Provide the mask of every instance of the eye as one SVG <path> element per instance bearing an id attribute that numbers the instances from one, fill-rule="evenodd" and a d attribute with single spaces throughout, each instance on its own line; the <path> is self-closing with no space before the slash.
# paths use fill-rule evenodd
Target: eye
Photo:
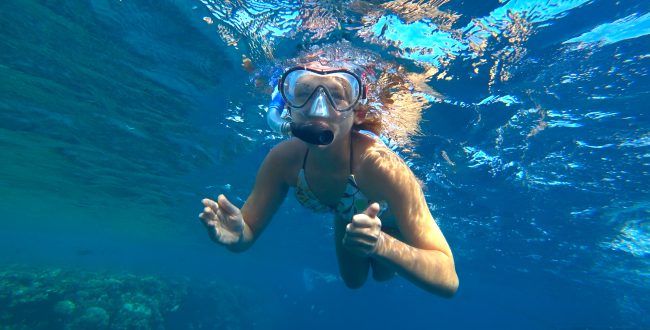
<path id="1" fill-rule="evenodd" d="M 337 101 L 337 106 L 340 108 L 346 108 L 350 106 L 350 103 L 346 100 L 343 99 L 338 102 Z"/>
<path id="2" fill-rule="evenodd" d="M 304 98 L 308 97 L 311 91 L 310 90 L 310 86 L 307 84 L 297 84 L 294 89 L 293 92 L 294 97 L 299 98 Z"/>
<path id="3" fill-rule="evenodd" d="M 345 93 L 346 95 L 344 88 L 341 86 L 337 84 L 330 84 L 327 88 L 332 97 L 342 98 L 345 97 Z"/>
<path id="4" fill-rule="evenodd" d="M 331 96 L 334 98 L 342 99 L 344 96 L 345 95 L 338 90 L 334 90 L 332 91 L 331 92 Z"/>

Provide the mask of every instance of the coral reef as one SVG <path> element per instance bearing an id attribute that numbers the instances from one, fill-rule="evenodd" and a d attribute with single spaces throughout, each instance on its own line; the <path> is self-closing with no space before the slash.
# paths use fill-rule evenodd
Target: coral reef
<path id="1" fill-rule="evenodd" d="M 15 265 L 3 266 L 0 272 L 0 314 L 0 329 L 200 329 L 253 329 L 252 318 L 248 318 L 252 297 L 251 292 L 218 282 L 196 283 L 184 278 L 167 278 L 129 274 Z"/>

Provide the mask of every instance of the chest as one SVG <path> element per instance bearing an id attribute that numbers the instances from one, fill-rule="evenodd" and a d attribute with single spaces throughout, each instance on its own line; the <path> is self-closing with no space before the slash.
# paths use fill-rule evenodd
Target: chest
<path id="1" fill-rule="evenodd" d="M 321 204 L 334 208 L 335 208 L 343 196 L 347 185 L 349 175 L 344 173 L 342 174 L 334 174 L 320 173 L 316 171 L 305 171 L 303 174 L 307 185 L 312 194 L 316 197 Z"/>

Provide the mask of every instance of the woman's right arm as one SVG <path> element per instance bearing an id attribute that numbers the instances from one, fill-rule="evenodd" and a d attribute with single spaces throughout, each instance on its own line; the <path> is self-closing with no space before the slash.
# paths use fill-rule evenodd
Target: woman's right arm
<path id="1" fill-rule="evenodd" d="M 245 223 L 244 235 L 241 246 L 235 246 L 230 250 L 237 252 L 242 251 L 251 246 L 260 235 L 284 200 L 290 187 L 288 177 L 287 169 L 290 167 L 288 153 L 287 143 L 281 143 L 272 149 L 266 157 L 258 170 L 253 190 L 240 210 Z"/>
<path id="2" fill-rule="evenodd" d="M 222 194 L 216 202 L 205 198 L 203 202 L 206 207 L 204 211 L 200 216 L 206 226 L 213 241 L 226 246 L 230 251 L 239 252 L 246 250 L 255 242 L 283 201 L 290 186 L 290 173 L 292 157 L 289 157 L 292 150 L 290 143 L 284 141 L 272 149 L 264 160 L 258 171 L 253 189 L 241 210 L 229 202 Z"/>

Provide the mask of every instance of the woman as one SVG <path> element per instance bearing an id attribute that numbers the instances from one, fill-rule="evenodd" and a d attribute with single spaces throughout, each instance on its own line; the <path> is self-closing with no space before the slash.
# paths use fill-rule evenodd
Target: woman
<path id="1" fill-rule="evenodd" d="M 313 210 L 332 212 L 335 216 L 334 224 L 336 251 L 341 276 L 348 287 L 359 288 L 365 282 L 370 269 L 375 280 L 381 281 L 389 279 L 398 273 L 425 290 L 446 297 L 453 296 L 458 286 L 453 257 L 449 246 L 430 213 L 418 180 L 403 161 L 377 138 L 358 129 L 364 122 L 368 113 L 364 103 L 366 96 L 365 75 L 354 71 L 360 68 L 345 62 L 333 63 L 310 62 L 285 71 L 277 86 L 290 115 L 290 121 L 274 123 L 280 130 L 291 131 L 294 138 L 283 141 L 271 150 L 260 167 L 253 190 L 241 209 L 230 203 L 223 194 L 217 200 L 203 199 L 204 211 L 199 215 L 212 240 L 236 252 L 248 249 L 261 234 L 285 198 L 290 188 L 294 188 L 298 202 Z"/>

